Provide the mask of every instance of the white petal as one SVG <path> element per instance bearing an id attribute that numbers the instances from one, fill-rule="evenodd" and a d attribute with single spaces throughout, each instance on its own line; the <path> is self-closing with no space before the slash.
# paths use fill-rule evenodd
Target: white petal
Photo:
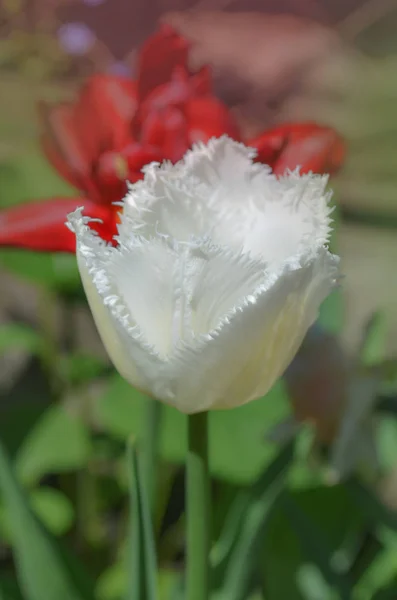
<path id="1" fill-rule="evenodd" d="M 232 408 L 264 395 L 286 368 L 298 349 L 307 330 L 316 318 L 320 304 L 335 284 L 338 259 L 324 249 L 313 258 L 294 267 L 288 265 L 281 276 L 274 277 L 258 290 L 255 296 L 247 297 L 244 303 L 237 308 L 199 348 L 191 349 L 186 348 L 181 351 L 173 368 L 175 403 L 182 412 L 195 412 L 211 409 Z"/>
<path id="2" fill-rule="evenodd" d="M 210 141 L 208 145 L 198 144 L 177 164 L 152 164 L 145 168 L 145 180 L 132 184 L 125 200 L 122 222 L 119 228 L 119 240 L 127 240 L 133 231 L 138 229 L 144 237 L 149 238 L 160 234 L 177 241 L 186 241 L 194 237 L 199 238 L 210 237 L 214 244 L 228 247 L 236 252 L 244 252 L 267 262 L 277 268 L 287 258 L 326 243 L 330 232 L 330 194 L 324 191 L 329 177 L 318 175 L 293 173 L 289 172 L 283 177 L 274 176 L 268 166 L 252 162 L 256 152 L 224 136 Z"/>
<path id="3" fill-rule="evenodd" d="M 236 307 L 241 306 L 259 287 L 267 282 L 271 276 L 268 271 L 266 264 L 259 261 L 255 261 L 244 255 L 235 253 L 218 247 L 208 246 L 203 252 L 206 259 L 201 265 L 194 280 L 190 298 L 192 327 L 193 332 L 196 336 L 205 335 L 211 335 L 222 323 L 227 321 L 236 311 Z"/>
<path id="4" fill-rule="evenodd" d="M 76 233 L 78 262 L 89 302 L 102 339 L 116 368 L 132 384 L 187 413 L 214 408 L 227 408 L 247 402 L 266 393 L 291 360 L 308 328 L 316 317 L 319 305 L 336 282 L 338 261 L 325 249 L 330 223 L 329 195 L 325 193 L 326 177 L 289 173 L 281 179 L 272 175 L 268 167 L 253 162 L 254 151 L 224 137 L 207 145 L 199 144 L 177 164 L 150 165 L 144 169 L 145 179 L 131 186 L 124 204 L 117 248 L 107 246 L 90 229 L 80 210 L 69 216 L 69 226 Z"/>
<path id="5" fill-rule="evenodd" d="M 147 380 L 152 378 L 158 367 L 160 361 L 156 352 L 143 338 L 141 330 L 133 320 L 117 289 L 111 279 L 108 267 L 117 251 L 104 243 L 88 225 L 90 219 L 82 216 L 82 209 L 78 209 L 68 217 L 68 226 L 76 234 L 78 266 L 87 298 L 99 333 L 110 358 L 118 371 L 131 385 L 146 391 L 151 388 Z"/>

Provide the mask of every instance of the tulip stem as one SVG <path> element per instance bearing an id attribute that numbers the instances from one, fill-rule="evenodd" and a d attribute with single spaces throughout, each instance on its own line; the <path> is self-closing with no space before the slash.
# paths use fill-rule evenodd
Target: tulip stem
<path id="1" fill-rule="evenodd" d="M 186 494 L 187 528 L 187 559 L 186 600 L 209 600 L 209 562 L 210 540 L 210 481 L 208 463 L 208 413 L 199 413 L 188 417 L 188 438 Z"/>

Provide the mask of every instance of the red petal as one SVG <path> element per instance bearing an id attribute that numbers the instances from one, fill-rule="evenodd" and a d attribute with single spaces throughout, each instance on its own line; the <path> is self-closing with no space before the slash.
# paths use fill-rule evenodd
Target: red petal
<path id="1" fill-rule="evenodd" d="M 175 107 L 171 106 L 162 110 L 150 113 L 145 122 L 142 132 L 142 140 L 143 144 L 148 144 L 157 148 L 163 159 L 167 159 L 173 162 L 179 161 L 190 146 L 186 119 L 182 111 Z"/>
<path id="2" fill-rule="evenodd" d="M 83 197 L 75 198 L 55 198 L 39 202 L 34 202 L 9 208 L 0 212 L 0 246 L 9 247 L 24 248 L 41 251 L 54 251 L 75 252 L 75 237 L 65 224 L 68 213 L 81 206 L 85 207 L 85 213 L 91 217 L 103 219 L 104 223 L 100 228 L 107 231 L 112 225 L 114 218 L 114 211 L 98 205 Z"/>
<path id="3" fill-rule="evenodd" d="M 184 112 L 188 123 L 189 139 L 189 145 L 197 141 L 207 141 L 212 137 L 219 137 L 224 134 L 239 141 L 240 137 L 238 127 L 226 105 L 215 98 L 211 97 L 201 97 L 189 100 L 184 107 Z"/>
<path id="4" fill-rule="evenodd" d="M 105 150 L 119 147 L 127 143 L 130 137 L 130 125 L 137 106 L 137 95 L 135 82 L 126 78 L 108 75 L 95 75 L 88 79 L 81 91 L 79 100 L 75 108 L 75 121 L 82 147 L 91 161 L 97 160 L 98 154 Z"/>
<path id="5" fill-rule="evenodd" d="M 286 124 L 272 129 L 255 139 L 247 142 L 247 145 L 256 147 L 258 151 L 258 161 L 270 164 L 276 174 L 283 174 L 286 169 L 293 169 L 299 166 L 302 173 L 310 171 L 317 173 L 335 173 L 342 165 L 345 155 L 345 146 L 341 137 L 332 128 L 320 126 L 311 122 L 296 124 Z"/>
<path id="6" fill-rule="evenodd" d="M 160 111 L 170 106 L 181 107 L 188 101 L 193 98 L 206 94 L 207 87 L 207 76 L 202 76 L 201 72 L 193 76 L 182 66 L 176 66 L 173 71 L 168 81 L 158 86 L 149 93 L 139 107 L 134 119 L 132 128 L 136 137 L 140 137 L 142 132 L 142 127 L 146 119 L 155 111 Z M 203 73 L 208 73 L 204 68 Z"/>
<path id="7" fill-rule="evenodd" d="M 41 110 L 41 115 L 45 125 L 44 144 L 43 149 L 48 159 L 58 171 L 81 190 L 89 192 L 94 192 L 90 179 L 92 166 L 90 156 L 83 150 L 79 136 L 75 123 L 74 111 L 75 109 L 73 105 L 61 104 L 52 108 L 42 104 L 40 108 Z"/>
<path id="8" fill-rule="evenodd" d="M 139 172 L 147 164 L 154 162 L 161 162 L 164 157 L 159 148 L 148 146 L 142 146 L 138 144 L 132 144 L 123 149 L 122 156 L 126 158 L 129 173 L 134 172 Z"/>
<path id="9" fill-rule="evenodd" d="M 148 39 L 142 47 L 138 61 L 138 96 L 141 102 L 154 89 L 170 80 L 175 67 L 180 66 L 186 67 L 187 63 L 188 49 L 188 42 L 184 38 L 180 36 L 168 25 L 162 25 L 157 33 Z"/>
<path id="10" fill-rule="evenodd" d="M 41 138 L 41 145 L 43 152 L 50 163 L 63 178 L 72 185 L 77 188 L 82 188 L 82 184 L 81 179 L 77 174 L 68 164 L 64 159 L 61 154 L 55 143 L 49 136 L 43 135 Z"/>
<path id="11" fill-rule="evenodd" d="M 200 96 L 208 95 L 212 93 L 212 77 L 211 70 L 209 66 L 203 66 L 198 72 L 191 76 L 192 85 L 195 95 Z"/>
<path id="12" fill-rule="evenodd" d="M 138 144 L 131 144 L 125 148 L 120 152 L 107 152 L 102 155 L 96 166 L 96 170 L 95 174 L 98 186 L 106 197 L 109 204 L 113 202 L 121 200 L 125 195 L 127 191 L 126 181 L 134 182 L 142 178 L 141 170 L 143 166 L 154 161 L 159 162 L 164 158 L 156 148 L 147 147 L 143 147 Z"/>

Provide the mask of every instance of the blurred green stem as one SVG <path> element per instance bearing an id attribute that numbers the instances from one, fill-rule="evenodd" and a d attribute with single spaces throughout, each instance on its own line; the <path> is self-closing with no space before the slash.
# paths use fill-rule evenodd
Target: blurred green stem
<path id="1" fill-rule="evenodd" d="M 199 413 L 188 416 L 188 439 L 186 497 L 187 525 L 187 559 L 186 600 L 209 600 L 209 562 L 210 540 L 210 483 L 208 463 L 208 413 Z"/>
<path id="2" fill-rule="evenodd" d="M 160 430 L 162 410 L 162 404 L 158 401 L 148 397 L 145 400 L 143 452 L 142 459 L 146 490 L 153 519 L 155 515 L 155 504 L 157 477 L 157 464 L 160 436 Z"/>

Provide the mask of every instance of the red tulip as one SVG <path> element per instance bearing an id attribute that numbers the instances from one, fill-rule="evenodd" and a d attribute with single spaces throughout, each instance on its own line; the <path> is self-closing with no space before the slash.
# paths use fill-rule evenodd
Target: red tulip
<path id="1" fill-rule="evenodd" d="M 73 198 L 53 198 L 7 209 L 0 213 L 0 246 L 24 247 L 37 250 L 75 252 L 75 238 L 64 225 L 67 213 L 83 205 L 88 215 L 103 220 L 96 225 L 103 238 L 112 241 L 117 225 L 117 210 L 113 203 L 120 200 L 126 192 L 126 181 L 134 182 L 142 177 L 141 169 L 146 163 L 165 160 L 178 161 L 195 141 L 203 141 L 226 134 L 258 149 L 258 161 L 271 165 L 277 175 L 299 165 L 303 171 L 335 172 L 343 161 L 344 145 L 338 134 L 331 129 L 310 123 L 285 125 L 270 130 L 251 140 L 244 140 L 228 108 L 211 94 L 211 79 L 207 67 L 193 74 L 188 67 L 188 43 L 167 26 L 163 26 L 143 47 L 138 63 L 138 77 L 136 82 L 121 77 L 106 75 L 94 75 L 83 86 L 75 103 L 40 107 L 40 116 L 43 127 L 42 148 L 49 161 L 64 179 L 76 187 L 80 194 Z"/>
<path id="2" fill-rule="evenodd" d="M 299 166 L 301 172 L 313 172 L 334 174 L 342 165 L 345 155 L 345 146 L 340 136 L 331 128 L 318 125 L 310 122 L 298 123 L 285 124 L 273 128 L 253 139 L 246 141 L 247 145 L 255 147 L 258 152 L 257 161 L 271 165 L 275 174 L 282 174 L 287 169 L 294 169 Z"/>

